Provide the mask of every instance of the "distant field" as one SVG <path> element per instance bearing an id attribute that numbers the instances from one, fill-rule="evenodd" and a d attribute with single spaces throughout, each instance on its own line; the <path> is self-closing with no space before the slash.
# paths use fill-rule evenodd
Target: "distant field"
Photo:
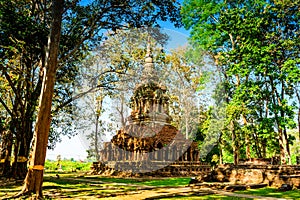
<path id="1" fill-rule="evenodd" d="M 84 162 L 69 160 L 63 160 L 59 162 L 58 161 L 54 161 L 46 160 L 45 165 L 45 170 L 48 171 L 55 171 L 61 168 L 61 170 L 69 172 L 75 171 L 89 171 L 92 164 L 92 162 Z"/>

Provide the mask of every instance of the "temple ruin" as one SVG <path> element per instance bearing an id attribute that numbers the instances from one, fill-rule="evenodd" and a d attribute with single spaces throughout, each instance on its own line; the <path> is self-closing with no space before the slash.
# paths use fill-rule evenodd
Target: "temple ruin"
<path id="1" fill-rule="evenodd" d="M 93 169 L 97 171 L 100 166 L 106 165 L 106 168 L 113 168 L 120 171 L 130 171 L 134 173 L 143 173 L 156 171 L 176 174 L 174 172 L 189 173 L 203 171 L 209 171 L 210 167 L 204 163 L 200 162 L 199 156 L 199 151 L 196 142 L 185 139 L 184 135 L 171 124 L 172 119 L 169 114 L 169 99 L 166 86 L 160 83 L 155 71 L 150 45 L 148 44 L 141 83 L 137 85 L 133 95 L 130 101 L 130 106 L 132 110 L 131 114 L 128 118 L 128 125 L 117 131 L 117 134 L 113 137 L 111 141 L 104 144 L 104 148 L 100 153 L 100 163 L 94 163 Z"/>

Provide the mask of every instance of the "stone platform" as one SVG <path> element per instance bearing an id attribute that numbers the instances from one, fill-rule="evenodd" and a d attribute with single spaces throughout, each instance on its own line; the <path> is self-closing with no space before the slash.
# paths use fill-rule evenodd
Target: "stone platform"
<path id="1" fill-rule="evenodd" d="M 236 184 L 268 184 L 268 186 L 280 187 L 283 184 L 287 184 L 292 185 L 297 188 L 300 188 L 300 165 L 259 165 L 251 164 L 237 165 L 235 166 L 231 164 L 226 164 L 224 165 L 220 165 L 215 169 L 207 176 L 199 178 L 201 181 L 214 182 L 230 182 Z"/>
<path id="2" fill-rule="evenodd" d="M 190 161 L 169 162 L 167 161 L 122 161 L 118 162 L 112 161 L 103 163 L 99 162 L 94 162 L 91 168 L 93 174 L 106 174 L 113 171 L 122 172 L 125 174 L 153 176 L 197 176 L 201 174 L 203 175 L 207 174 L 211 172 L 211 166 L 208 164 L 203 162 L 197 161 L 190 162 Z"/>

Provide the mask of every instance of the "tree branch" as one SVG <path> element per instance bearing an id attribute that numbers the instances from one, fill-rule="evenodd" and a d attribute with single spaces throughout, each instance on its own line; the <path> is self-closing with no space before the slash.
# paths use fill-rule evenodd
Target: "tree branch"
<path id="1" fill-rule="evenodd" d="M 5 70 L 3 65 L 1 65 L 1 68 L 4 75 L 9 84 L 16 96 L 16 99 L 19 101 L 21 99 L 19 93 L 14 86 L 14 84 L 9 75 L 8 75 L 6 70 Z"/>
<path id="2" fill-rule="evenodd" d="M 75 100 L 76 100 L 82 97 L 91 92 L 93 92 L 98 89 L 100 88 L 104 88 L 112 90 L 113 89 L 115 89 L 106 85 L 108 85 L 108 83 L 104 84 L 97 85 L 96 87 L 93 87 L 85 91 L 74 96 L 70 98 L 54 109 L 54 111 L 52 111 L 52 114 L 56 114 L 59 110 L 66 106 Z M 119 81 L 111 81 L 113 82 L 109 82 L 112 83 L 117 82 Z"/>
<path id="3" fill-rule="evenodd" d="M 1 97 L 0 98 L 0 102 L 8 113 L 9 113 L 10 116 L 13 117 L 13 113 L 11 111 L 5 103 Z"/>

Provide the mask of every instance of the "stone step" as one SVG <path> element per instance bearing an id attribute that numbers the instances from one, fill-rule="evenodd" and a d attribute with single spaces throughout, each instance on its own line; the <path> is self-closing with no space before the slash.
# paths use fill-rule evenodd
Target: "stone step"
<path id="1" fill-rule="evenodd" d="M 198 183 L 194 184 L 194 187 L 205 188 L 209 188 L 225 190 L 232 190 L 230 191 L 238 190 L 255 189 L 266 187 L 269 185 L 264 183 L 260 184 L 233 184 L 229 182 L 217 182 L 213 183 L 209 182 L 204 182 L 202 183 Z"/>
<path id="2" fill-rule="evenodd" d="M 294 174 L 290 175 L 279 175 L 279 177 L 284 178 L 300 178 L 300 174 Z"/>
<path id="3" fill-rule="evenodd" d="M 292 170 L 288 170 L 288 171 L 281 172 L 278 174 L 283 175 L 300 175 L 300 170 L 294 170 L 296 171 Z"/>

